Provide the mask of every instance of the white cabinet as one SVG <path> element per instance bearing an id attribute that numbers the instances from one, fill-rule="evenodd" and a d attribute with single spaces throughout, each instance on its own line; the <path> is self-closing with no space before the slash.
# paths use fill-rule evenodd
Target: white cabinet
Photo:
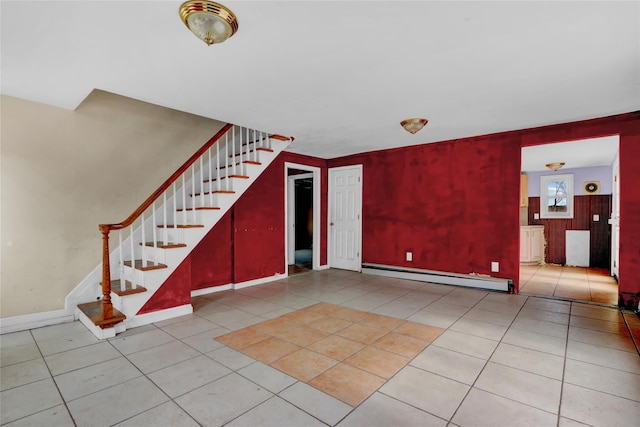
<path id="1" fill-rule="evenodd" d="M 528 264 L 540 264 L 544 259 L 544 226 L 537 226 L 520 226 L 520 262 Z"/>

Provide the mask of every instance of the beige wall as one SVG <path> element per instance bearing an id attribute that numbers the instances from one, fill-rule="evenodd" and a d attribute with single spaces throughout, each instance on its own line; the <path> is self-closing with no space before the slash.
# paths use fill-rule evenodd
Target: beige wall
<path id="1" fill-rule="evenodd" d="M 0 194 L 1 211 L 0 226 L 1 260 L 0 283 L 0 317 L 5 317 L 63 309 L 65 296 L 101 262 L 101 240 L 97 225 L 122 221 L 200 147 L 224 125 L 220 122 L 172 110 L 100 91 L 94 91 L 74 112 L 6 96 L 1 97 Z"/>

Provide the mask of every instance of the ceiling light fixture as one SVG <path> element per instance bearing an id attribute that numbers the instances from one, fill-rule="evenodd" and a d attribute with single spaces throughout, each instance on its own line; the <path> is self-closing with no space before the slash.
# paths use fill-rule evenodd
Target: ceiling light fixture
<path id="1" fill-rule="evenodd" d="M 238 21 L 235 15 L 226 7 L 215 2 L 192 0 L 182 4 L 180 8 L 180 16 L 185 25 L 200 39 L 208 45 L 221 43 L 236 33 L 238 29 Z"/>
<path id="2" fill-rule="evenodd" d="M 412 118 L 404 120 L 400 123 L 404 129 L 412 134 L 414 134 L 422 129 L 428 122 L 428 120 L 423 118 Z"/>
<path id="3" fill-rule="evenodd" d="M 566 164 L 563 162 L 552 162 L 554 163 L 549 163 L 545 165 L 548 168 L 553 171 L 556 171 L 563 167 Z"/>

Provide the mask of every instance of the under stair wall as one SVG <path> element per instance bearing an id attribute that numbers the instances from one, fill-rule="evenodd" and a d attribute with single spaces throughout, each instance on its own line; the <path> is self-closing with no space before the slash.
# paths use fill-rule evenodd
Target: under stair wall
<path id="1" fill-rule="evenodd" d="M 129 228 L 124 238 L 118 230 L 111 233 L 119 235 L 109 257 L 109 269 L 113 291 L 110 295 L 113 307 L 124 314 L 126 320 L 114 330 L 105 331 L 101 328 L 91 328 L 81 310 L 76 310 L 75 316 L 101 337 L 112 335 L 124 329 L 159 320 L 157 315 L 146 321 L 137 314 L 145 304 L 180 265 L 189 254 L 268 166 L 290 143 L 291 139 L 252 131 L 245 128 L 231 127 L 227 134 L 222 138 L 161 196 L 154 203 L 146 216 L 141 216 Z M 67 307 L 80 304 L 100 301 L 104 292 L 101 288 L 102 265 L 98 265 L 66 298 Z M 192 311 L 189 303 L 180 309 L 167 311 L 165 318 L 172 317 Z M 164 249 L 162 242 L 180 243 Z M 178 308 L 183 301 L 176 299 Z M 125 284 L 124 289 L 117 289 L 121 284 Z M 134 269 L 131 260 L 137 260 Z M 113 244 L 114 239 L 112 235 L 109 241 Z"/>

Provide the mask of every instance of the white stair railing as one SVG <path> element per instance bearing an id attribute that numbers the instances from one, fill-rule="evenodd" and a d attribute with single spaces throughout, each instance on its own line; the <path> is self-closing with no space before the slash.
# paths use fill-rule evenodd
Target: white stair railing
<path id="1" fill-rule="evenodd" d="M 201 148 L 137 209 L 123 222 L 115 224 L 103 224 L 99 226 L 103 239 L 102 306 L 102 322 L 113 317 L 113 306 L 111 302 L 111 277 L 116 277 L 113 283 L 115 293 L 137 292 L 144 289 L 144 271 L 154 269 L 165 268 L 164 249 L 184 243 L 184 228 L 200 227 L 198 211 L 203 208 L 216 208 L 220 192 L 233 192 L 232 179 L 246 176 L 246 162 L 259 162 L 259 149 L 270 149 L 270 136 L 266 133 L 228 124 Z M 118 241 L 117 260 L 112 267 L 109 261 L 109 235 L 110 231 L 118 231 Z"/>

